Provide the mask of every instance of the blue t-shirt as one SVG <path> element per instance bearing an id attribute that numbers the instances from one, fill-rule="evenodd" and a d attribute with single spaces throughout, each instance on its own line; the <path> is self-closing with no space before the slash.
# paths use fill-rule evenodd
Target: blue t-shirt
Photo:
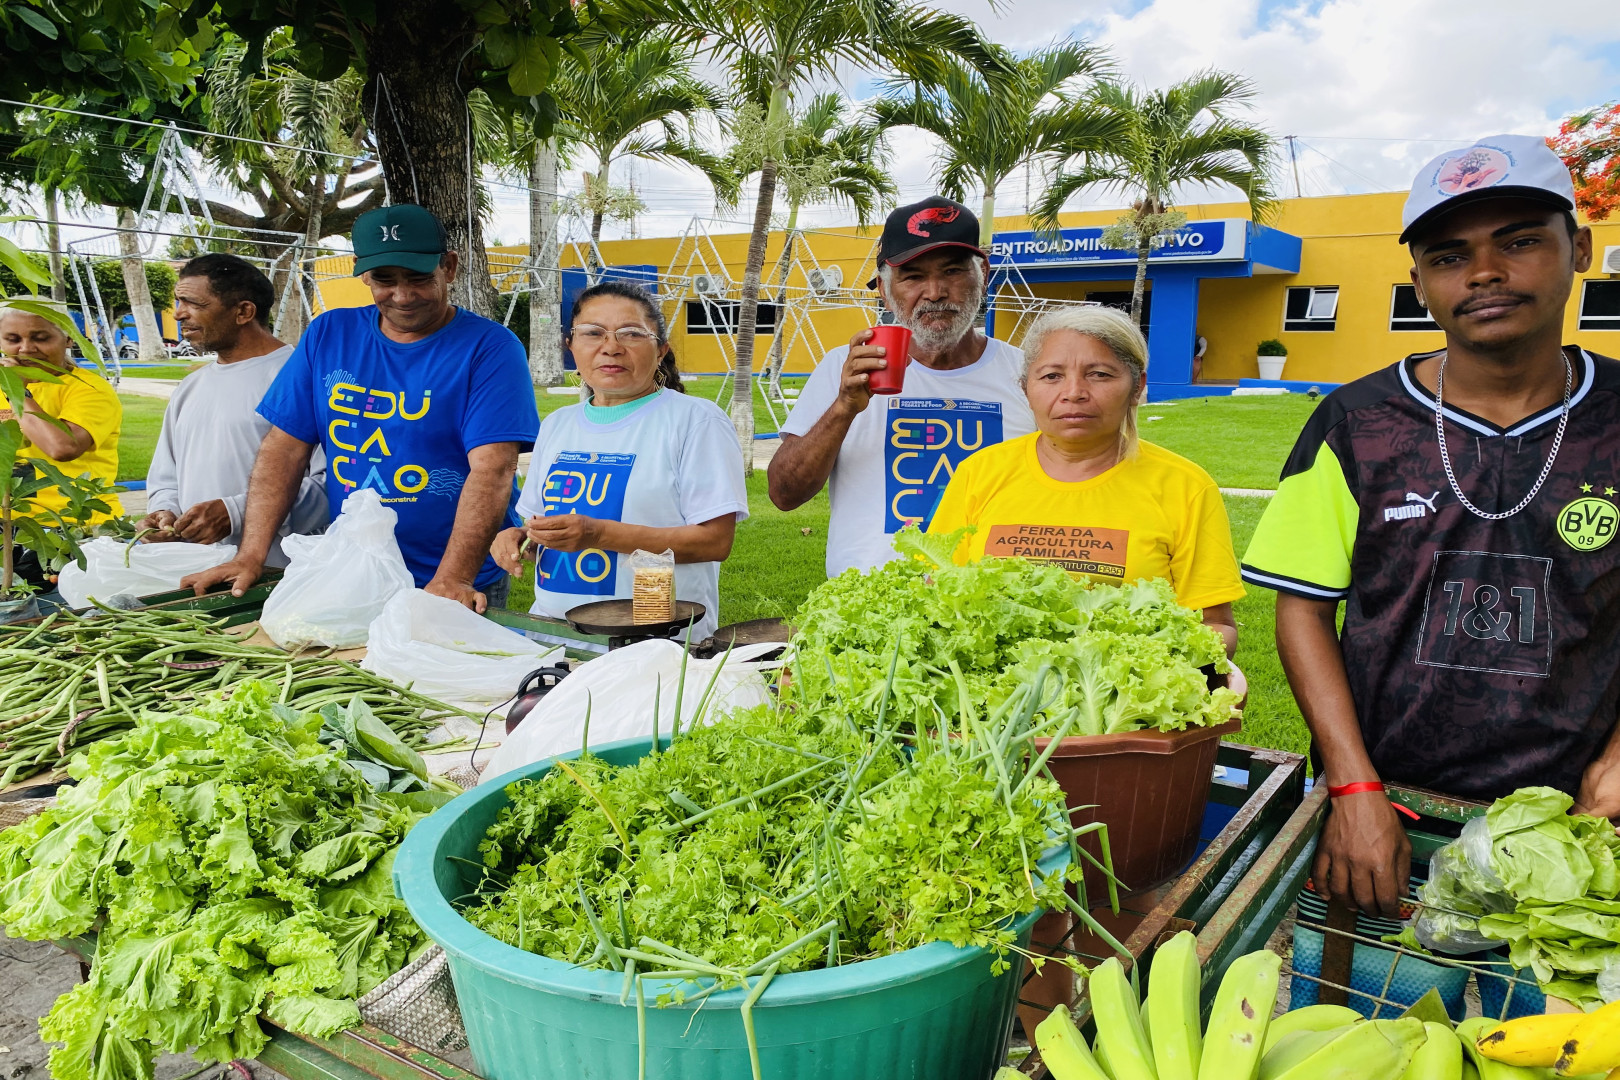
<path id="1" fill-rule="evenodd" d="M 327 458 L 326 484 L 331 518 L 336 519 L 349 492 L 370 487 L 399 515 L 395 537 L 419 588 L 434 576 L 450 537 L 472 449 L 492 443 L 516 442 L 521 450 L 530 450 L 540 427 L 525 351 L 514 333 L 492 321 L 460 308 L 448 325 L 422 341 L 405 344 L 389 340 L 381 331 L 376 307 L 332 309 L 315 319 L 259 405 L 259 415 L 300 441 L 323 444 Z M 505 573 L 487 557 L 474 583 L 480 589 L 494 583 Z M 514 510 L 519 488 L 515 482 L 506 517 L 507 527 L 520 524 Z"/>

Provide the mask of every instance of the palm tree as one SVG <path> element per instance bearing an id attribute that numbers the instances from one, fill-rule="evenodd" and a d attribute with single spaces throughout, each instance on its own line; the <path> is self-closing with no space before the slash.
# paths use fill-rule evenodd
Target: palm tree
<path id="1" fill-rule="evenodd" d="M 659 20 L 676 32 L 701 40 L 704 53 L 730 67 L 736 85 L 750 89 L 750 98 L 766 102 L 763 124 L 764 140 L 757 195 L 741 292 L 731 414 L 748 471 L 752 472 L 753 436 L 752 373 L 758 303 L 771 218 L 790 122 L 792 93 L 818 76 L 834 76 L 839 65 L 870 66 L 876 57 L 906 75 L 928 83 L 941 75 L 941 58 L 956 57 L 993 68 L 1000 62 L 970 19 L 899 0 L 699 0 L 624 0 L 644 17 Z"/>
<path id="2" fill-rule="evenodd" d="M 878 128 L 846 117 L 847 103 L 840 94 L 829 92 L 815 96 L 803 111 L 795 114 L 782 146 L 782 157 L 778 165 L 778 186 L 783 189 L 788 206 L 784 245 L 775 272 L 779 305 L 783 299 L 797 247 L 799 213 L 804 205 L 833 201 L 847 205 L 855 212 L 858 224 L 864 229 L 881 209 L 891 203 L 898 192 L 885 167 L 888 156 Z M 765 109 L 756 102 L 740 107 L 734 128 L 739 138 L 727 160 L 736 182 L 758 170 L 763 162 L 762 143 Z M 773 385 L 779 379 L 784 360 L 785 321 L 779 314 L 767 366 Z"/>
<path id="3" fill-rule="evenodd" d="M 263 66 L 250 63 L 251 46 L 238 38 L 225 41 L 210 69 L 204 110 L 212 128 L 222 134 L 285 145 L 278 149 L 230 139 L 208 140 L 204 156 L 241 191 L 258 201 L 261 213 L 253 216 L 229 206 L 209 205 L 215 221 L 237 228 L 301 232 L 305 258 L 312 254 L 324 236 L 348 231 L 359 214 L 383 203 L 382 174 L 369 159 L 367 129 L 360 103 L 363 78 L 352 69 L 333 80 L 315 80 L 298 70 L 291 30 L 280 30 L 265 43 Z M 278 264 L 276 277 L 282 280 L 275 328 L 285 339 L 297 341 L 303 326 L 303 305 L 294 301 L 299 267 L 289 263 L 284 272 Z M 282 253 L 291 261 L 299 244 Z"/>
<path id="4" fill-rule="evenodd" d="M 1005 72 L 987 75 L 961 62 L 947 62 L 943 79 L 933 86 L 891 79 L 887 94 L 870 107 L 874 124 L 882 131 L 907 125 L 929 132 L 940 141 L 940 189 L 951 198 L 965 200 L 970 184 L 983 193 L 980 244 L 987 249 L 992 241 L 997 190 L 1009 173 L 1060 151 L 1070 154 L 1099 149 L 1121 129 L 1117 116 L 1093 106 L 1084 93 L 1086 80 L 1108 69 L 1108 58 L 1098 48 L 1082 42 L 1063 42 L 1021 58 L 1005 54 Z"/>
<path id="5" fill-rule="evenodd" d="M 611 198 L 610 169 L 614 162 L 627 157 L 684 163 L 699 169 L 714 182 L 724 184 L 725 170 L 719 158 L 696 143 L 695 123 L 701 116 L 718 114 L 725 104 L 721 93 L 696 76 L 694 48 L 672 31 L 654 28 L 628 40 L 602 40 L 584 50 L 585 62 L 567 57 L 551 92 L 559 105 L 561 137 L 590 151 L 598 164 L 595 173 L 587 179 L 586 199 L 592 214 L 591 237 L 593 247 L 598 243 Z"/>
<path id="6" fill-rule="evenodd" d="M 565 380 L 561 332 L 561 272 L 559 264 L 558 207 L 559 161 L 565 160 L 570 147 L 556 132 L 549 138 L 539 138 L 531 118 L 509 115 L 503 117 L 492 115 L 492 119 L 505 123 L 500 134 L 479 142 L 479 155 L 502 171 L 522 177 L 528 190 L 530 235 L 529 257 L 532 268 L 528 276 L 529 326 L 529 365 L 533 384 L 538 387 L 561 386 Z M 482 128 L 475 116 L 475 129 Z"/>
<path id="7" fill-rule="evenodd" d="M 1130 315 L 1140 326 L 1147 267 L 1154 240 L 1179 228 L 1187 218 L 1173 209 L 1172 198 L 1178 184 L 1229 184 L 1245 193 L 1254 220 L 1263 220 L 1274 210 L 1275 194 L 1270 166 L 1277 140 L 1266 130 L 1233 118 L 1233 111 L 1247 106 L 1256 91 L 1242 76 L 1213 70 L 1197 74 L 1163 90 L 1149 90 L 1118 83 L 1101 83 L 1092 94 L 1096 105 L 1114 116 L 1121 125 L 1121 132 L 1102 147 L 1077 147 L 1044 194 L 1033 215 L 1036 229 L 1055 233 L 1063 204 L 1077 191 L 1096 186 L 1128 196 L 1132 207 L 1103 236 L 1110 247 L 1134 247 L 1138 255 Z"/>

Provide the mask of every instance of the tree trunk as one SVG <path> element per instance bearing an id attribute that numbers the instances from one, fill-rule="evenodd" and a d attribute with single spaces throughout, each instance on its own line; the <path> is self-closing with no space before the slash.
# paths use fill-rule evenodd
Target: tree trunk
<path id="1" fill-rule="evenodd" d="M 594 285 L 599 281 L 604 264 L 599 257 L 599 246 L 607 207 L 610 160 L 604 158 L 594 179 L 595 189 L 595 204 L 592 208 L 592 218 L 588 259 L 589 283 Z"/>
<path id="2" fill-rule="evenodd" d="M 291 257 L 282 294 L 279 313 L 275 321 L 275 334 L 281 340 L 292 345 L 298 342 L 306 326 L 305 311 L 306 300 L 303 288 L 303 260 L 313 257 L 323 233 L 323 213 L 326 194 L 326 178 L 324 172 L 316 171 L 311 177 L 307 194 L 308 208 L 303 248 Z"/>
<path id="3" fill-rule="evenodd" d="M 996 198 L 995 188 L 987 186 L 984 193 L 980 222 L 979 244 L 986 252 L 990 251 L 993 239 Z"/>
<path id="4" fill-rule="evenodd" d="M 779 261 L 776 298 L 777 312 L 775 328 L 767 369 L 769 373 L 769 389 L 772 394 L 779 394 L 782 369 L 785 363 L 785 343 L 787 302 L 786 291 L 796 246 L 796 225 L 799 207 L 793 206 L 790 210 L 786 230 L 784 248 Z"/>
<path id="5" fill-rule="evenodd" d="M 1137 266 L 1133 285 L 1130 315 L 1137 327 L 1142 330 L 1142 312 L 1149 258 L 1153 236 L 1147 234 L 1145 229 L 1139 227 L 1138 234 Z"/>
<path id="6" fill-rule="evenodd" d="M 134 213 L 125 207 L 118 212 L 122 275 L 131 305 L 139 347 L 138 356 L 141 362 L 157 364 L 166 359 L 166 353 L 146 277 L 144 263 L 139 250 L 139 238 L 134 231 L 136 224 Z"/>
<path id="7" fill-rule="evenodd" d="M 56 188 L 50 187 L 45 192 L 45 205 L 47 224 L 46 230 L 51 286 L 50 290 L 53 301 L 60 303 L 65 302 L 67 297 L 62 254 L 58 210 L 59 195 Z"/>
<path id="8" fill-rule="evenodd" d="M 734 381 L 730 413 L 743 455 L 745 475 L 752 475 L 754 422 L 752 391 L 752 375 L 758 302 L 778 172 L 777 162 L 767 157 L 760 169 L 759 190 L 742 285 L 734 368 Z"/>
<path id="9" fill-rule="evenodd" d="M 477 217 L 468 159 L 467 88 L 474 83 L 470 72 L 458 70 L 477 29 L 469 9 L 430 0 L 399 0 L 364 32 L 369 75 L 363 95 L 364 114 L 377 117 L 373 136 L 393 203 L 416 203 L 436 214 L 446 231 L 450 249 L 460 253 L 460 270 L 450 293 L 453 302 L 488 317 L 496 310 L 481 224 Z"/>
<path id="10" fill-rule="evenodd" d="M 538 387 L 560 386 L 564 381 L 560 311 L 562 290 L 558 248 L 558 222 L 556 209 L 558 170 L 557 144 L 555 139 L 542 141 L 537 139 L 530 180 L 530 258 L 537 267 L 531 274 L 529 301 L 530 323 L 529 361 L 532 381 Z"/>

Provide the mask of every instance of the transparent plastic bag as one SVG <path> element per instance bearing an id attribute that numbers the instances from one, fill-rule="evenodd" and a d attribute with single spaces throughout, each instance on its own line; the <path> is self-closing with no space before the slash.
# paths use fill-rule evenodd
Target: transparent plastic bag
<path id="1" fill-rule="evenodd" d="M 632 574 L 632 621 L 637 624 L 667 622 L 674 619 L 675 591 L 675 559 L 672 549 L 659 553 L 638 549 L 630 554 L 629 563 Z"/>
<path id="2" fill-rule="evenodd" d="M 1415 938 L 1429 951 L 1451 955 L 1464 955 L 1498 947 L 1504 942 L 1479 933 L 1478 920 L 1485 915 L 1510 913 L 1516 909 L 1516 902 L 1506 890 L 1491 861 L 1492 840 L 1486 817 L 1478 816 L 1466 823 L 1459 838 L 1437 851 L 1430 861 L 1430 879 L 1418 888 L 1418 897 L 1424 906 L 1413 920 Z"/>
<path id="3" fill-rule="evenodd" d="M 1620 1000 L 1620 949 L 1616 949 L 1605 961 L 1603 968 L 1596 977 L 1596 984 L 1599 995 L 1605 1003 L 1613 1003 Z"/>
<path id="4" fill-rule="evenodd" d="M 289 651 L 315 644 L 344 648 L 366 645 L 369 627 L 395 594 L 415 587 L 394 534 L 397 516 L 371 488 L 350 493 L 338 518 L 323 535 L 289 535 L 281 541 L 290 563 L 265 604 L 260 622 L 268 637 Z"/>
<path id="5" fill-rule="evenodd" d="M 729 711 L 767 703 L 772 698 L 762 672 L 780 667 L 780 661 L 761 661 L 754 658 L 781 648 L 779 642 L 737 647 L 730 655 L 707 660 L 691 659 L 679 643 L 658 638 L 618 649 L 584 663 L 548 693 L 495 752 L 481 774 L 483 782 L 539 760 L 580 749 L 584 740 L 586 715 L 590 716 L 589 745 L 598 747 L 619 740 L 651 737 L 654 726 L 654 702 L 658 702 L 657 728 L 666 739 L 675 724 L 678 697 L 682 730 L 696 723 L 709 723 Z"/>
<path id="6" fill-rule="evenodd" d="M 444 701 L 481 704 L 507 701 L 527 673 L 560 658 L 560 647 L 544 645 L 484 618 L 453 600 L 412 589 L 395 594 L 370 626 L 367 655 L 360 666 L 419 692 Z"/>
<path id="7" fill-rule="evenodd" d="M 117 596 L 142 597 L 177 589 L 182 578 L 232 560 L 237 550 L 233 544 L 206 545 L 178 542 L 130 545 L 125 541 L 109 537 L 95 537 L 81 544 L 87 564 L 82 571 L 76 563 L 69 563 L 61 572 L 57 586 L 64 600 L 72 608 L 88 607 L 91 597 L 106 604 Z"/>

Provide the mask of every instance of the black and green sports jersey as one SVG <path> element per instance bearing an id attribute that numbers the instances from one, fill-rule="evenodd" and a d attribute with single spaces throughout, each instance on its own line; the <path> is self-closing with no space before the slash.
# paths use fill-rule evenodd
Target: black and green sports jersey
<path id="1" fill-rule="evenodd" d="M 1382 779 L 1485 800 L 1525 785 L 1550 785 L 1571 793 L 1615 726 L 1620 690 L 1620 445 L 1620 363 L 1570 347 L 1565 352 L 1575 366 L 1570 418 L 1556 465 L 1534 501 L 1514 517 L 1488 522 L 1461 506 L 1446 479 L 1436 436 L 1433 397 L 1412 375 L 1417 355 L 1329 393 L 1303 429 L 1242 563 L 1247 582 L 1300 596 L 1345 602 L 1341 647 L 1367 749 Z M 1531 490 L 1551 448 L 1562 409 L 1561 403 L 1505 429 L 1447 405 L 1445 437 L 1462 494 L 1486 514 L 1511 509 Z"/>

